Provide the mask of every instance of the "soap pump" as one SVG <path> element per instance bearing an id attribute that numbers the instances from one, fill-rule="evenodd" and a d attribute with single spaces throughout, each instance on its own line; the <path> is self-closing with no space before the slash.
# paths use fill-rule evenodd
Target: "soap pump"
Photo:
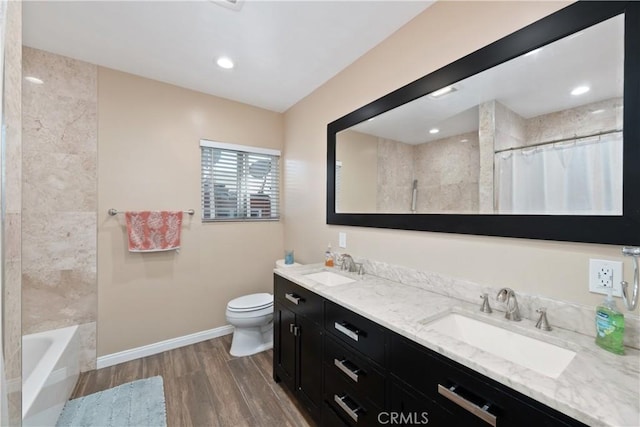
<path id="1" fill-rule="evenodd" d="M 624 315 L 618 309 L 615 301 L 612 296 L 612 289 L 608 288 L 608 293 L 603 303 L 596 308 L 595 327 L 596 325 L 596 344 L 606 350 L 616 354 L 624 354 L 624 346 L 623 342 L 624 330 Z"/>
<path id="2" fill-rule="evenodd" d="M 332 248 L 330 243 L 329 243 L 326 251 L 325 252 L 325 266 L 329 267 L 333 267 L 334 265 L 334 256 L 332 252 Z"/>

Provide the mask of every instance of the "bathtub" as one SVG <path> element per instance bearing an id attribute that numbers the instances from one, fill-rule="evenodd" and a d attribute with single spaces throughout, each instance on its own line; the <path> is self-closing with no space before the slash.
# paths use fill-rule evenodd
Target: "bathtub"
<path id="1" fill-rule="evenodd" d="M 78 325 L 64 328 L 23 336 L 22 349 L 22 427 L 43 426 L 55 426 L 64 405 L 73 391 L 79 376 L 79 358 Z"/>

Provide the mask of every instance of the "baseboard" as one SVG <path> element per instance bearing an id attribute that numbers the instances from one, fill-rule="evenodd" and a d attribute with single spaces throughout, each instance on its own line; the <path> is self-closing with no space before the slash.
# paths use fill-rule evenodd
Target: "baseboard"
<path id="1" fill-rule="evenodd" d="M 229 325 L 220 327 L 183 336 L 151 344 L 103 356 L 97 358 L 96 368 L 98 369 L 111 366 L 174 349 L 204 341 L 233 333 L 233 326 Z"/>

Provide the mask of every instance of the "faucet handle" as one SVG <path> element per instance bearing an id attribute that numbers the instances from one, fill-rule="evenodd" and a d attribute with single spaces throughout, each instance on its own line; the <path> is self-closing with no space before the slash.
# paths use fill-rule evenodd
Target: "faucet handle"
<path id="1" fill-rule="evenodd" d="M 551 331 L 552 329 L 548 322 L 548 320 L 546 314 L 546 307 L 541 307 L 536 310 L 536 314 L 537 313 L 541 314 L 535 326 L 537 328 L 546 331 Z"/>
<path id="2" fill-rule="evenodd" d="M 357 268 L 357 274 L 359 275 L 363 275 L 365 274 L 364 270 L 364 266 L 363 263 L 355 263 L 355 264 Z"/>
<path id="3" fill-rule="evenodd" d="M 481 311 L 485 313 L 492 313 L 492 310 L 489 303 L 488 293 L 484 293 L 479 296 L 483 300 L 481 305 L 480 310 Z"/>

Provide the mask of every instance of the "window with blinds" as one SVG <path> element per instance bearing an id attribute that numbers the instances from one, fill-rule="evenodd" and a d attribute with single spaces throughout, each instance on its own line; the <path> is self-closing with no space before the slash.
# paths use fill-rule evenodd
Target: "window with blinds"
<path id="1" fill-rule="evenodd" d="M 280 151 L 211 141 L 201 140 L 201 197 L 203 221 L 235 221 L 278 220 L 280 215 L 279 195 L 280 179 Z"/>

